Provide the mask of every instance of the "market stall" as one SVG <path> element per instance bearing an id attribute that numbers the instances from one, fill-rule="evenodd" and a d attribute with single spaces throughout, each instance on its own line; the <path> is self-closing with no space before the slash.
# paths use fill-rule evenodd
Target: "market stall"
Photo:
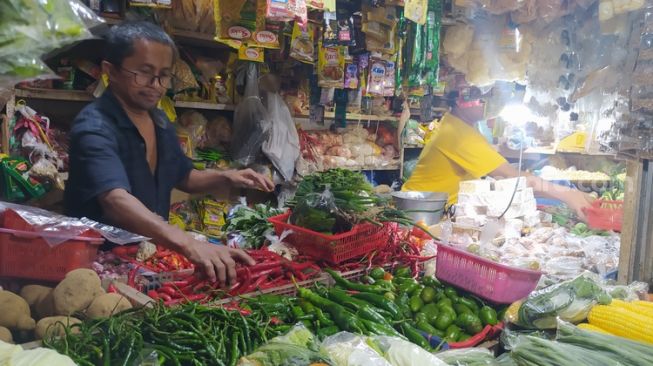
<path id="1" fill-rule="evenodd" d="M 650 296 L 651 207 L 649 160 L 653 152 L 647 77 L 651 4 L 644 1 L 485 1 L 395 0 L 329 1 L 195 0 L 45 1 L 11 0 L 0 8 L 0 96 L 2 135 L 0 222 L 0 365 L 428 365 L 653 365 L 653 303 Z M 70 149 L 71 123 L 81 110 L 111 90 L 101 38 L 134 19 L 161 26 L 179 50 L 169 74 L 153 75 L 149 84 L 169 87 L 156 106 L 174 126 L 175 139 L 194 170 L 208 172 L 250 168 L 275 184 L 273 193 L 240 188 L 200 195 L 173 191 L 166 223 L 201 245 L 221 246 L 252 259 L 252 264 L 237 260 L 223 269 L 224 284 L 207 276 L 204 264 L 159 238 L 106 221 L 65 215 L 63 198 L 76 149 Z M 418 178 L 441 186 L 442 190 L 411 190 Z M 425 169 L 425 161 L 438 149 L 442 155 Z M 577 208 L 569 197 L 588 199 Z M 462 123 L 451 129 L 452 115 Z M 446 171 L 452 176 L 427 175 Z"/>

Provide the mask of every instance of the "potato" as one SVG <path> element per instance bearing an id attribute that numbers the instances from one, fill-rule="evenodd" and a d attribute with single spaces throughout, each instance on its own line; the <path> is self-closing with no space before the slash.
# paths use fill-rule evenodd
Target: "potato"
<path id="1" fill-rule="evenodd" d="M 53 291 L 55 313 L 58 315 L 70 315 L 76 312 L 85 310 L 95 298 L 104 293 L 99 276 L 93 270 L 87 269 L 77 269 L 68 273 L 62 281 L 57 285 Z"/>
<path id="2" fill-rule="evenodd" d="M 105 318 L 132 307 L 129 301 L 122 295 L 114 293 L 109 293 L 98 296 L 91 304 L 86 311 L 87 316 L 92 319 Z"/>
<path id="3" fill-rule="evenodd" d="M 39 285 L 25 285 L 21 290 L 19 295 L 27 302 L 31 309 L 34 314 L 36 305 L 45 299 L 51 292 L 53 288 Z"/>
<path id="4" fill-rule="evenodd" d="M 61 316 L 54 316 L 52 317 L 47 317 L 40 320 L 37 322 L 35 330 L 35 336 L 37 340 L 53 336 L 65 336 L 65 327 L 81 323 L 79 319 L 73 317 Z M 72 330 L 73 334 L 74 333 L 78 332 L 77 328 Z"/>
<path id="5" fill-rule="evenodd" d="M 35 321 L 31 318 L 31 314 L 29 306 L 25 300 L 19 296 L 9 291 L 0 291 L 0 325 L 10 329 L 21 330 L 32 330 L 35 326 Z"/>
<path id="6" fill-rule="evenodd" d="M 50 317 L 55 315 L 53 290 L 51 290 L 45 297 L 35 304 L 33 308 L 34 310 L 34 315 L 36 319 L 41 319 L 46 317 Z"/>
<path id="7" fill-rule="evenodd" d="M 13 339 L 12 334 L 8 328 L 1 326 L 0 327 L 0 341 L 2 341 L 8 343 L 13 343 Z"/>

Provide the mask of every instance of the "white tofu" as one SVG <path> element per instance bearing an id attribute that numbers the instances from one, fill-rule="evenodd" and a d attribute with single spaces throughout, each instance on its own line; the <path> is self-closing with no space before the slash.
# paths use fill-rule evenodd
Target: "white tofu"
<path id="1" fill-rule="evenodd" d="M 470 193 L 491 192 L 491 182 L 488 180 L 470 180 L 468 181 L 464 181 L 460 182 L 459 187 L 459 193 Z"/>
<path id="2" fill-rule="evenodd" d="M 456 217 L 456 224 L 463 225 L 461 226 L 476 227 L 480 227 L 484 226 L 487 222 L 487 217 L 484 215 L 478 215 L 474 216 L 462 216 Z"/>
<path id="3" fill-rule="evenodd" d="M 520 203 L 513 203 L 507 211 L 503 218 L 507 219 L 512 219 L 524 216 L 529 213 L 536 211 L 536 201 L 534 199 Z M 506 208 L 506 204 L 502 205 L 497 205 L 489 206 L 488 209 L 487 216 L 492 217 L 499 217 L 503 212 Z"/>
<path id="4" fill-rule="evenodd" d="M 507 179 L 498 180 L 494 182 L 494 190 L 497 191 L 510 191 L 510 192 L 514 191 L 517 182 L 517 178 L 511 178 Z M 518 191 L 527 188 L 527 182 L 525 177 L 519 177 Z"/>

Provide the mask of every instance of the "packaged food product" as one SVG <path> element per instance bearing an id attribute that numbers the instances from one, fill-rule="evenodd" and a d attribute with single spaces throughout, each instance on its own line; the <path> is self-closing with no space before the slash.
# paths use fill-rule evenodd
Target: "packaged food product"
<path id="1" fill-rule="evenodd" d="M 389 61 L 384 62 L 386 66 L 386 70 L 384 78 L 383 87 L 383 96 L 387 97 L 391 97 L 395 95 L 395 83 L 396 63 Z"/>
<path id="2" fill-rule="evenodd" d="M 337 23 L 338 43 L 340 45 L 350 46 L 354 40 L 352 32 L 353 32 L 353 21 L 351 17 L 347 16 L 342 19 L 338 19 Z"/>
<path id="3" fill-rule="evenodd" d="M 386 79 L 386 61 L 375 59 L 371 60 L 369 70 L 369 80 L 367 88 L 367 94 L 369 95 L 384 96 L 384 83 Z"/>
<path id="4" fill-rule="evenodd" d="M 294 1 L 284 0 L 267 0 L 266 18 L 271 20 L 280 21 L 292 21 L 294 18 Z"/>
<path id="5" fill-rule="evenodd" d="M 404 14 L 406 18 L 420 25 L 424 25 L 426 23 L 427 13 L 427 0 L 407 0 L 405 3 L 405 7 Z"/>
<path id="6" fill-rule="evenodd" d="M 349 63 L 351 64 L 346 64 L 345 73 L 345 83 L 344 87 L 347 89 L 357 89 L 359 84 L 358 79 L 358 65 L 355 63 Z"/>
<path id="7" fill-rule="evenodd" d="M 325 88 L 338 88 L 342 89 L 344 86 L 345 62 L 345 49 L 343 46 L 325 47 L 320 44 L 318 55 L 318 86 Z"/>
<path id="8" fill-rule="evenodd" d="M 255 31 L 265 31 L 266 2 L 254 0 L 214 0 L 214 12 L 216 31 L 216 40 L 226 44 L 232 48 L 239 49 L 244 42 L 248 41 L 253 42 L 252 37 Z"/>
<path id="9" fill-rule="evenodd" d="M 337 17 L 335 12 L 324 12 L 324 22 L 322 36 L 322 44 L 326 46 L 334 46 L 338 44 L 338 24 Z"/>
<path id="10" fill-rule="evenodd" d="M 251 61 L 258 62 L 264 62 L 264 53 L 263 48 L 256 47 L 252 47 L 245 45 L 241 45 L 238 51 L 239 60 Z"/>
<path id="11" fill-rule="evenodd" d="M 292 37 L 290 49 L 290 57 L 291 57 L 301 62 L 311 64 L 315 63 L 314 31 L 313 25 L 309 22 L 305 27 L 301 27 L 299 24 L 295 23 L 292 33 Z"/>

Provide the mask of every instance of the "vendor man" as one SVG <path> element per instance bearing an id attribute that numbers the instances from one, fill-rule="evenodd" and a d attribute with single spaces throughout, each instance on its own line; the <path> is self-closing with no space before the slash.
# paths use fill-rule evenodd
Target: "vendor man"
<path id="1" fill-rule="evenodd" d="M 403 190 L 435 192 L 445 192 L 449 194 L 449 204 L 456 203 L 460 181 L 478 179 L 488 175 L 497 179 L 514 178 L 518 176 L 518 171 L 501 156 L 473 126 L 478 121 L 484 119 L 484 107 L 482 103 L 462 109 L 455 101 L 455 96 L 450 96 L 449 103 L 451 110 L 442 117 L 437 130 L 420 155 L 417 165 L 409 179 L 403 186 Z M 528 186 L 532 187 L 536 196 L 561 200 L 583 220 L 587 220 L 583 209 L 589 207 L 593 199 L 590 195 L 577 190 L 548 182 L 540 178 L 527 173 L 521 173 L 526 177 Z"/>
<path id="2" fill-rule="evenodd" d="M 235 261 L 251 265 L 255 262 L 243 251 L 195 240 L 181 230 L 167 223 L 172 188 L 177 188 L 188 193 L 200 193 L 235 187 L 272 191 L 274 186 L 271 180 L 251 170 L 221 172 L 212 170 L 200 171 L 193 169 L 192 163 L 182 152 L 174 128 L 163 112 L 156 108 L 159 101 L 171 84 L 173 78 L 172 69 L 177 52 L 174 42 L 161 28 L 149 22 L 133 22 L 113 27 L 107 37 L 102 70 L 109 78 L 109 89 L 98 99 L 83 109 L 75 120 L 70 133 L 70 173 L 65 194 L 67 215 L 89 218 L 114 225 L 150 238 L 155 242 L 185 255 L 213 281 L 217 280 L 223 285 L 236 280 Z"/>

